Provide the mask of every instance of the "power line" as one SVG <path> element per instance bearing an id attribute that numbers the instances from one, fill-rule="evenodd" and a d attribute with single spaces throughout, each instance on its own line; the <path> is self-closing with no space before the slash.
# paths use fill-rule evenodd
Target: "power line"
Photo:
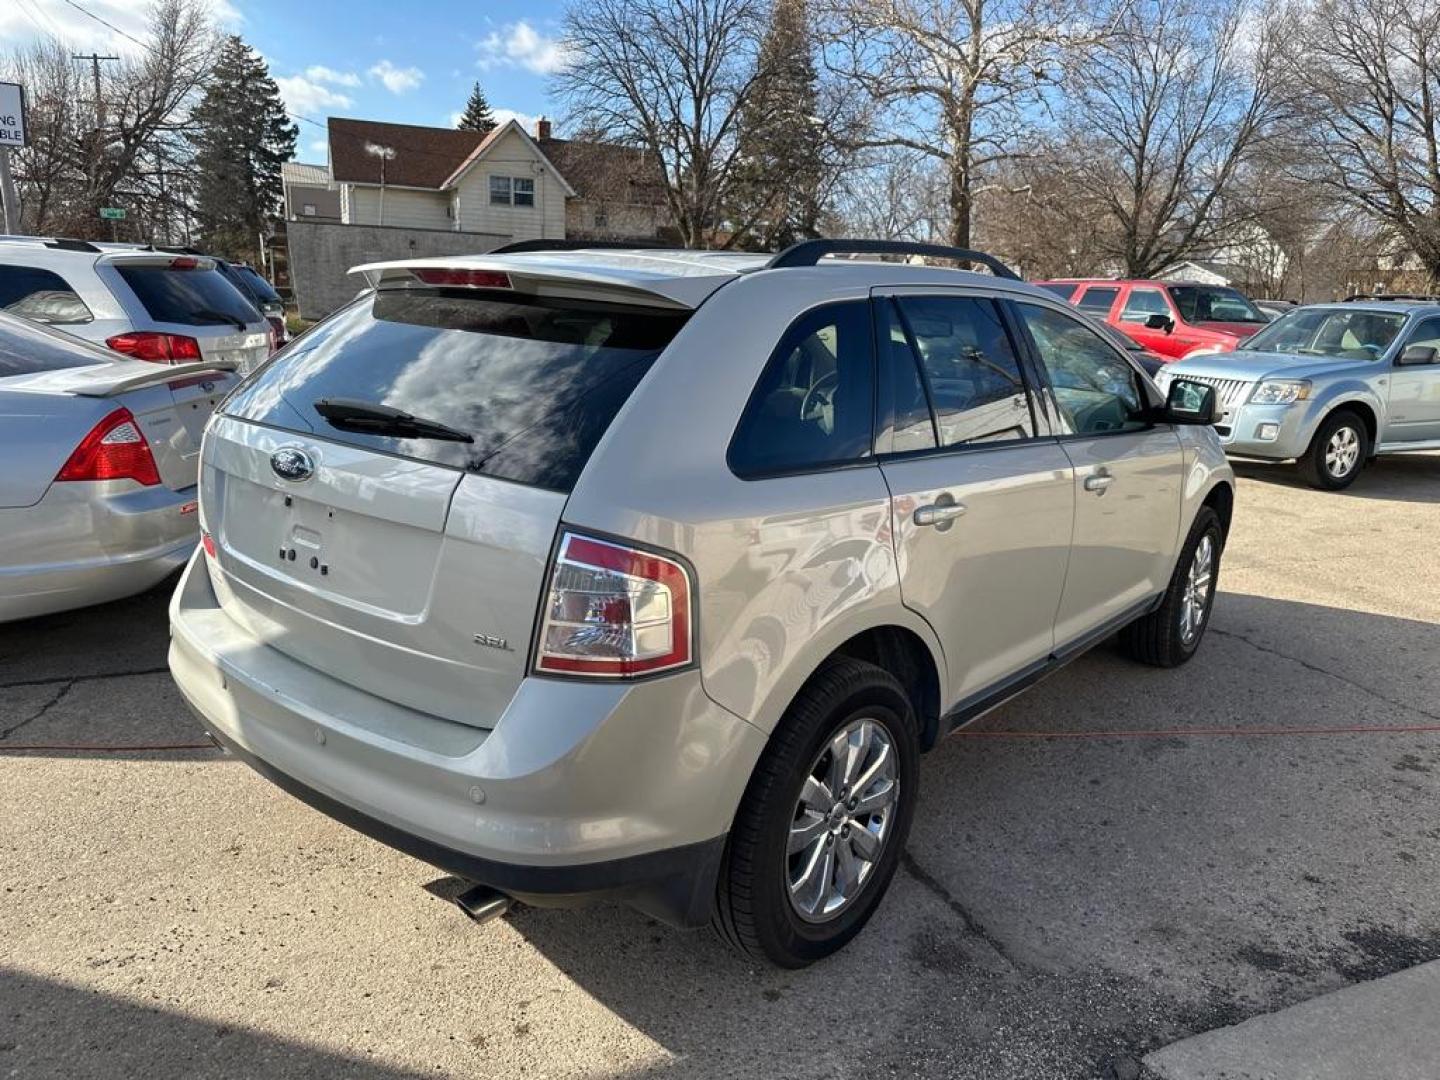
<path id="1" fill-rule="evenodd" d="M 90 11 L 74 0 L 65 0 L 66 3 L 88 17 L 101 24 L 144 49 L 149 50 L 151 46 Z"/>

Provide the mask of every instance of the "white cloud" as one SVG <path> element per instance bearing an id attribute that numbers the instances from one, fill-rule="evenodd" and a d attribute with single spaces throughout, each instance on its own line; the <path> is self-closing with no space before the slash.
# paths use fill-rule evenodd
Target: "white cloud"
<path id="1" fill-rule="evenodd" d="M 494 108 L 492 113 L 499 124 L 503 124 L 512 119 L 517 120 L 527 133 L 533 136 L 535 132 L 535 127 L 538 115 L 525 113 L 503 108 Z"/>
<path id="2" fill-rule="evenodd" d="M 327 139 L 315 139 L 308 146 L 310 153 L 322 160 L 328 160 L 329 147 Z"/>
<path id="3" fill-rule="evenodd" d="M 496 67 L 522 67 L 532 72 L 544 75 L 553 74 L 566 66 L 568 59 L 563 45 L 559 39 L 547 36 L 534 28 L 526 21 L 522 20 L 492 32 L 476 45 L 482 56 L 477 65 L 486 70 Z"/>
<path id="4" fill-rule="evenodd" d="M 305 70 L 305 77 L 313 82 L 330 84 L 353 88 L 361 86 L 361 78 L 353 72 L 343 71 L 337 71 L 323 65 L 313 65 Z"/>
<path id="5" fill-rule="evenodd" d="M 0 3 L 0 40 L 8 46 L 22 46 L 45 36 L 56 36 L 78 50 L 92 50 L 136 57 L 143 51 L 139 42 L 147 40 L 151 0 L 91 0 L 83 6 L 122 32 L 118 33 L 60 0 L 6 0 Z M 221 29 L 233 29 L 244 20 L 229 0 L 202 0 L 203 6 Z"/>
<path id="6" fill-rule="evenodd" d="M 416 67 L 399 68 L 386 59 L 380 61 L 369 69 L 369 75 L 383 83 L 387 90 L 397 95 L 416 89 L 424 78 L 423 72 Z"/>
<path id="7" fill-rule="evenodd" d="M 347 109 L 353 105 L 353 99 L 348 96 L 301 75 L 275 78 L 287 108 L 290 112 L 317 118 L 313 115 L 333 109 Z"/>

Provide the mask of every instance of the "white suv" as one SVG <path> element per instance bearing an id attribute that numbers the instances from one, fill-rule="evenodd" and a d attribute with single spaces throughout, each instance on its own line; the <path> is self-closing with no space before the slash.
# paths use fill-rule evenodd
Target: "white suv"
<path id="1" fill-rule="evenodd" d="M 136 359 L 169 364 L 229 361 L 243 374 L 259 366 L 271 352 L 274 332 L 264 316 L 219 271 L 214 258 L 69 240 L 0 237 L 0 310 L 47 324 Z"/>
<path id="2" fill-rule="evenodd" d="M 374 288 L 286 349 L 226 400 L 206 431 L 201 480 L 202 546 L 172 600 L 171 671 L 208 731 L 281 786 L 354 827 L 479 884 L 461 900 L 471 913 L 494 914 L 513 898 L 554 905 L 615 896 L 684 927 L 713 921 L 736 946 L 789 966 L 819 959 L 859 932 L 891 880 L 917 803 L 920 752 L 1114 632 L 1139 660 L 1173 666 L 1193 655 L 1205 630 L 1231 510 L 1233 479 L 1212 429 L 1214 391 L 1177 379 L 1168 399 L 1081 314 L 978 253 L 871 242 L 811 241 L 774 257 L 678 251 L 557 251 L 387 263 L 361 268 Z M 997 276 L 822 255 L 877 249 L 987 262 Z"/>

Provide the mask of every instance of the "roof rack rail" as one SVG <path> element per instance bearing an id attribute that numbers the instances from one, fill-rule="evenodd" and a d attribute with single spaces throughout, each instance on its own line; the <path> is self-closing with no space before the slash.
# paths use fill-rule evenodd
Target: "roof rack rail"
<path id="1" fill-rule="evenodd" d="M 491 250 L 488 254 L 508 254 L 551 251 L 604 250 L 664 250 L 666 245 L 641 241 L 628 242 L 624 241 L 595 241 L 548 239 L 535 239 L 510 243 Z"/>
<path id="2" fill-rule="evenodd" d="M 980 264 L 989 268 L 996 277 L 1019 281 L 1021 277 L 999 259 L 986 253 L 968 249 L 918 242 L 860 239 L 820 239 L 799 242 L 774 255 L 766 265 L 766 269 L 815 266 L 823 256 L 838 254 L 871 254 L 922 255 Z"/>
<path id="3" fill-rule="evenodd" d="M 1428 294 L 1379 293 L 1357 293 L 1346 297 L 1343 302 L 1370 301 L 1432 302 L 1440 302 L 1440 295 Z"/>

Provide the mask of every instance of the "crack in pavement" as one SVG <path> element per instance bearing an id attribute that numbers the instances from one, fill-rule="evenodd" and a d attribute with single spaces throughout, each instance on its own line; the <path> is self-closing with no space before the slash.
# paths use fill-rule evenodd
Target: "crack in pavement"
<path id="1" fill-rule="evenodd" d="M 1011 967 L 1018 969 L 1022 966 L 1012 957 L 1005 946 L 986 929 L 938 879 L 922 867 L 909 848 L 904 848 L 900 855 L 900 863 L 914 880 L 944 903 L 950 910 L 960 918 L 967 932 L 981 940 L 1002 960 Z"/>
<path id="2" fill-rule="evenodd" d="M 41 718 L 64 699 L 73 687 L 76 680 L 72 679 L 65 682 L 53 696 L 41 706 L 35 713 L 13 725 L 0 731 L 0 741 L 5 740 L 11 735 Z"/>
<path id="3" fill-rule="evenodd" d="M 0 682 L 0 690 L 15 688 L 50 685 L 57 683 L 74 683 L 116 678 L 123 678 L 168 673 L 168 666 L 112 672 L 90 673 L 71 676 L 62 676 L 5 682 Z"/>
<path id="4" fill-rule="evenodd" d="M 1309 671 L 1329 677 L 1388 705 L 1423 716 L 1433 721 L 1440 722 L 1440 713 L 1431 712 L 1421 707 L 1391 698 L 1364 684 L 1329 670 L 1312 662 L 1260 643 L 1241 633 L 1221 629 L 1212 625 L 1208 628 L 1212 634 L 1240 641 L 1263 653 L 1269 654 L 1296 664 Z"/>

